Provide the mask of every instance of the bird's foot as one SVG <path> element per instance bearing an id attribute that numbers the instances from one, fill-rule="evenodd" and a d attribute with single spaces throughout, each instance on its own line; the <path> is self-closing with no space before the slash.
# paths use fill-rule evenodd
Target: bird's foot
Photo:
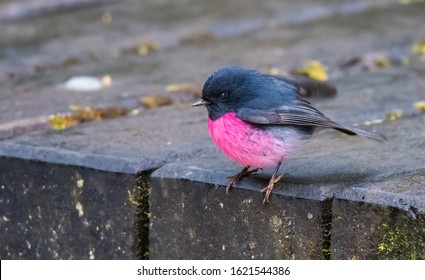
<path id="1" fill-rule="evenodd" d="M 257 168 L 252 170 L 249 170 L 250 166 L 247 166 L 243 168 L 242 171 L 233 176 L 229 176 L 225 178 L 230 179 L 230 181 L 227 187 L 226 188 L 226 192 L 228 195 L 228 191 L 239 181 L 246 176 L 259 171 L 259 170 L 263 170 L 261 168 Z"/>
<path id="2" fill-rule="evenodd" d="M 268 186 L 260 190 L 262 191 L 260 192 L 265 193 L 265 198 L 264 196 L 263 204 L 267 203 L 269 202 L 269 198 L 276 183 L 278 183 L 283 177 L 283 175 L 281 175 L 276 178 L 275 179 L 274 173 L 273 175 L 269 182 Z"/>

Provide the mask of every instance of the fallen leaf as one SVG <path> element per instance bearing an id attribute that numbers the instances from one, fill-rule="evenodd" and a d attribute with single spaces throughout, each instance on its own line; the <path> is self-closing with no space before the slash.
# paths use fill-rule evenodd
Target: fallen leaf
<path id="1" fill-rule="evenodd" d="M 57 114 L 55 115 L 51 115 L 49 118 L 49 122 L 52 129 L 57 130 L 62 130 L 73 126 L 77 124 L 78 122 L 72 115 L 68 114 Z"/>
<path id="2" fill-rule="evenodd" d="M 81 60 L 75 57 L 69 57 L 65 59 L 61 63 L 63 67 L 65 67 L 77 65 L 81 63 Z"/>
<path id="3" fill-rule="evenodd" d="M 416 102 L 413 104 L 414 108 L 425 112 L 425 99 L 424 101 L 420 101 Z"/>
<path id="4" fill-rule="evenodd" d="M 112 14 L 110 12 L 107 12 L 103 13 L 101 18 L 101 22 L 106 25 L 107 24 L 111 23 L 112 21 Z"/>
<path id="5" fill-rule="evenodd" d="M 386 53 L 382 53 L 378 52 L 366 54 L 361 56 L 354 56 L 343 60 L 338 63 L 338 66 L 342 69 L 347 69 L 352 68 L 357 66 L 364 70 L 372 71 L 381 68 L 386 68 L 397 65 L 405 65 L 409 64 L 409 59 L 404 52 L 397 50 L 393 50 Z"/>
<path id="6" fill-rule="evenodd" d="M 380 124 L 384 122 L 383 121 L 382 119 L 373 119 L 375 120 L 365 121 L 363 124 L 367 126 L 368 126 L 376 124 Z"/>
<path id="7" fill-rule="evenodd" d="M 306 63 L 303 68 L 297 69 L 291 72 L 294 74 L 303 75 L 304 75 L 308 76 L 313 79 L 321 81 L 326 81 L 329 79 L 326 68 L 320 61 L 315 60 L 311 60 Z"/>
<path id="8" fill-rule="evenodd" d="M 131 47 L 124 49 L 124 52 L 135 54 L 142 56 L 145 56 L 149 54 L 158 50 L 160 46 L 159 43 L 152 41 L 147 42 L 141 43 Z"/>
<path id="9" fill-rule="evenodd" d="M 130 111 L 129 114 L 131 116 L 135 116 L 139 115 L 140 111 L 139 109 L 134 109 Z"/>
<path id="10" fill-rule="evenodd" d="M 197 44 L 208 43 L 215 40 L 215 37 L 213 33 L 209 32 L 201 32 L 197 33 L 194 33 L 180 38 L 179 42 L 181 45 L 192 44 Z"/>
<path id="11" fill-rule="evenodd" d="M 79 109 L 80 108 L 76 105 L 70 105 L 69 108 L 71 111 L 75 111 Z"/>
<path id="12" fill-rule="evenodd" d="M 411 48 L 411 52 L 420 55 L 420 59 L 421 61 L 425 61 L 425 38 L 424 40 L 417 42 L 413 44 L 412 44 Z"/>
<path id="13" fill-rule="evenodd" d="M 90 107 L 83 107 L 85 108 L 80 108 L 76 109 L 72 115 L 75 119 L 81 122 L 85 122 L 89 121 L 100 120 L 102 119 L 101 115 L 102 113 L 101 109 Z"/>
<path id="14" fill-rule="evenodd" d="M 338 62 L 338 66 L 343 69 L 350 68 L 363 62 L 363 58 L 359 56 L 352 56 L 354 57 L 345 58 L 341 60 Z"/>
<path id="15" fill-rule="evenodd" d="M 401 118 L 403 115 L 403 114 L 402 110 L 398 109 L 395 109 L 385 115 L 385 119 L 389 121 L 394 121 Z"/>
<path id="16" fill-rule="evenodd" d="M 101 111 L 100 115 L 101 119 L 107 119 L 120 117 L 125 115 L 128 113 L 129 109 L 119 106 L 112 106 L 114 107 L 109 107 L 100 109 Z"/>
<path id="17" fill-rule="evenodd" d="M 101 121 L 99 120 L 114 118 L 126 115 L 129 110 L 123 107 L 118 106 L 108 107 L 107 108 L 85 107 L 81 108 L 75 105 L 70 105 L 69 109 L 73 112 L 71 113 L 51 115 L 49 118 L 49 123 L 51 127 L 55 130 L 62 130 L 75 125 L 82 122 Z"/>
<path id="18" fill-rule="evenodd" d="M 389 58 L 384 55 L 379 55 L 373 58 L 373 62 L 376 68 L 387 68 L 391 66 L 391 62 L 390 62 Z"/>
<path id="19" fill-rule="evenodd" d="M 140 104 L 149 108 L 156 108 L 165 106 L 173 104 L 172 103 L 172 101 L 170 97 L 163 95 L 159 94 L 151 96 L 143 97 L 140 100 Z"/>
<path id="20" fill-rule="evenodd" d="M 173 84 L 167 85 L 165 89 L 167 92 L 180 93 L 184 92 L 189 93 L 193 93 L 195 96 L 200 97 L 201 97 L 202 93 L 202 89 L 198 85 L 189 83 L 181 83 L 177 84 Z"/>

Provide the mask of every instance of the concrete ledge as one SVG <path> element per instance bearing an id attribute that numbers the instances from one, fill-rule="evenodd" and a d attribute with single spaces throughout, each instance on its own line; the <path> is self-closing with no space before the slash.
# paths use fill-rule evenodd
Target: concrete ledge
<path id="1" fill-rule="evenodd" d="M 290 190 L 280 190 L 273 195 L 271 204 L 263 205 L 259 189 L 268 182 L 262 178 L 246 178 L 226 196 L 225 187 L 225 175 L 231 175 L 230 170 L 237 172 L 238 168 L 216 158 L 210 161 L 198 162 L 196 167 L 194 162 L 169 164 L 153 173 L 151 184 L 150 209 L 151 213 L 149 245 L 150 244 L 150 259 L 324 259 L 329 258 L 329 239 L 331 204 L 323 190 L 309 192 L 295 187 Z M 222 166 L 214 170 L 205 168 L 212 165 Z"/>
<path id="2" fill-rule="evenodd" d="M 266 185 L 272 170 L 245 178 L 226 196 L 225 189 L 228 181 L 225 177 L 239 172 L 241 167 L 220 155 L 210 158 L 194 159 L 189 161 L 170 163 L 152 173 L 150 205 L 150 257 L 156 259 L 204 259 L 249 258 L 317 259 L 330 258 L 338 259 L 365 258 L 422 258 L 424 225 L 423 220 L 425 193 L 423 156 L 417 153 L 423 145 L 423 138 L 417 128 L 424 126 L 425 116 L 399 120 L 398 125 L 388 122 L 378 127 L 392 140 L 381 144 L 354 137 L 348 137 L 332 132 L 320 133 L 308 142 L 300 154 L 284 163 L 281 172 L 286 174 L 284 180 L 276 187 L 270 204 L 263 205 L 260 189 Z M 396 231 L 397 238 L 403 238 L 404 245 L 395 245 L 391 231 Z M 413 234 L 404 234 L 411 226 Z"/>
<path id="3" fill-rule="evenodd" d="M 189 105 L 185 107 L 169 107 L 144 112 L 135 117 L 128 117 L 83 124 L 61 131 L 49 131 L 42 133 L 27 135 L 12 139 L 0 141 L 0 156 L 79 166 L 105 171 L 134 174 L 138 172 L 155 169 L 169 162 L 192 158 L 195 155 L 208 155 L 215 151 L 214 145 L 210 140 L 205 125 L 207 118 L 204 110 L 191 110 Z M 192 139 L 191 143 L 187 139 Z"/>
<path id="4" fill-rule="evenodd" d="M 98 171 L 91 169 L 16 159 L 2 157 L 0 161 L 0 214 L 0 243 L 3 244 L 0 249 L 0 255 L 2 259 L 130 259 L 143 257 L 147 250 L 146 238 L 147 230 L 146 218 L 141 217 L 139 209 L 145 207 L 145 216 L 147 207 L 147 199 L 135 202 L 135 198 L 144 198 L 140 193 L 148 193 L 146 186 L 135 184 L 136 180 L 134 175 Z"/>
<path id="5" fill-rule="evenodd" d="M 414 173 L 370 184 L 353 187 L 337 194 L 333 206 L 332 232 L 331 245 L 332 258 L 337 259 L 425 259 L 425 171 Z"/>

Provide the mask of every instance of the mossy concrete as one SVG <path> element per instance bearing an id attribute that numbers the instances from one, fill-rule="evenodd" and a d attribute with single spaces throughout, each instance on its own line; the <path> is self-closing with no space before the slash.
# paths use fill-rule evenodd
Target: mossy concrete
<path id="1" fill-rule="evenodd" d="M 337 194 L 333 206 L 331 249 L 333 259 L 425 259 L 425 202 L 424 198 L 425 190 L 425 172 L 423 170 L 371 184 L 356 186 Z"/>

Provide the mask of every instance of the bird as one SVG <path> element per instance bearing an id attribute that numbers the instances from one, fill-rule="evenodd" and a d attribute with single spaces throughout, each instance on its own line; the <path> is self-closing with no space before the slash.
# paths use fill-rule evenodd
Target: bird
<path id="1" fill-rule="evenodd" d="M 191 105 L 194 107 L 205 106 L 208 112 L 208 131 L 214 143 L 226 156 L 245 167 L 234 176 L 227 177 L 230 181 L 226 188 L 227 193 L 237 183 L 246 176 L 263 169 L 274 167 L 274 171 L 267 186 L 260 190 L 264 195 L 263 203 L 268 203 L 275 184 L 282 180 L 283 175 L 277 175 L 282 162 L 293 155 L 312 134 L 319 128 L 331 128 L 346 134 L 362 136 L 377 141 L 387 140 L 385 136 L 377 133 L 364 130 L 360 128 L 339 123 L 328 118 L 304 98 L 306 92 L 324 88 L 324 82 L 308 83 L 294 79 L 266 74 L 250 69 L 234 66 L 222 68 L 212 73 L 206 80 L 202 89 L 202 98 Z M 335 89 L 327 86 L 330 91 Z"/>

